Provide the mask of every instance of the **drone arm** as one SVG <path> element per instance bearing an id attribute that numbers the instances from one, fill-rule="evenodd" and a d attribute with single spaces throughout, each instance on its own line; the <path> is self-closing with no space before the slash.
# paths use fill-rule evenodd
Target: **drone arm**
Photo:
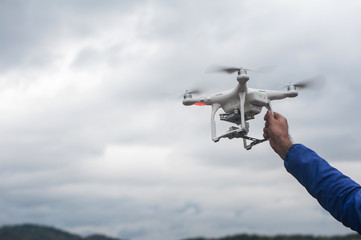
<path id="1" fill-rule="evenodd" d="M 296 90 L 285 91 L 267 90 L 266 92 L 269 100 L 276 100 L 283 99 L 289 97 L 296 97 L 298 95 L 298 91 Z"/>
<path id="2" fill-rule="evenodd" d="M 218 109 L 222 106 L 218 104 L 214 104 L 212 105 L 211 122 L 211 128 L 212 136 L 212 140 L 215 142 L 219 141 L 219 138 L 217 138 L 216 131 L 216 126 L 215 115 L 218 110 Z"/>

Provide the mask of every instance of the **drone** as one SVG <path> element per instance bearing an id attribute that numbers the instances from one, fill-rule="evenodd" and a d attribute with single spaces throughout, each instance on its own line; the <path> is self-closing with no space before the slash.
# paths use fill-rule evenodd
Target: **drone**
<path id="1" fill-rule="evenodd" d="M 225 91 L 213 94 L 195 98 L 193 98 L 193 94 L 198 94 L 199 90 L 189 91 L 187 89 L 183 97 L 183 105 L 188 106 L 196 105 L 197 106 L 206 106 L 208 105 L 212 107 L 211 114 L 211 127 L 212 141 L 217 142 L 222 138 L 227 138 L 231 139 L 236 138 L 243 138 L 243 144 L 245 149 L 250 150 L 253 146 L 268 140 L 269 139 L 259 139 L 248 136 L 249 130 L 249 125 L 248 121 L 254 119 L 256 115 L 260 113 L 264 107 L 272 112 L 271 101 L 275 100 L 279 100 L 287 98 L 293 98 L 299 95 L 297 89 L 301 89 L 312 86 L 320 77 L 310 79 L 297 84 L 291 83 L 289 85 L 285 86 L 286 90 L 270 90 L 256 89 L 247 87 L 247 83 L 250 78 L 246 71 L 252 71 L 252 70 L 240 67 L 241 68 L 231 67 L 218 67 L 215 71 L 225 72 L 231 74 L 237 72 L 238 74 L 236 80 L 239 82 L 235 88 Z M 217 112 L 221 107 L 225 113 L 219 114 L 220 120 L 236 124 L 236 126 L 231 126 L 227 132 L 217 137 L 215 116 Z"/>

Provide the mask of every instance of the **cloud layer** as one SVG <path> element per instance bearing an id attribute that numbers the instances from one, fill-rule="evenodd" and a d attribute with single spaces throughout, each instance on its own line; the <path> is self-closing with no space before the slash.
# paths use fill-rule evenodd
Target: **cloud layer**
<path id="1" fill-rule="evenodd" d="M 360 183 L 360 136 L 358 103 L 360 99 L 359 62 L 361 62 L 359 2 L 319 1 L 315 2 L 293 1 L 225 1 L 221 2 L 113 1 L 0 1 L 0 12 L 0 132 L 0 171 L 1 177 L 0 224 L 12 224 L 30 222 L 56 226 L 82 234 L 99 232 L 122 238 L 139 239 L 179 239 L 194 236 L 219 236 L 237 233 L 277 234 L 282 233 L 341 234 L 350 232 L 329 216 L 284 169 L 281 162 L 266 142 L 250 151 L 243 150 L 241 140 L 222 140 L 215 145 L 210 138 L 210 108 L 182 107 L 181 96 L 185 90 L 200 87 L 209 92 L 225 90 L 235 86 L 234 75 L 204 74 L 207 67 L 213 64 L 250 67 L 278 66 L 271 74 L 250 73 L 249 87 L 272 89 L 322 74 L 328 81 L 321 91 L 304 91 L 298 98 L 274 102 L 273 108 L 287 117 L 294 140 L 312 147 L 333 164 Z M 263 126 L 262 115 L 250 123 L 253 136 L 261 136 Z"/>

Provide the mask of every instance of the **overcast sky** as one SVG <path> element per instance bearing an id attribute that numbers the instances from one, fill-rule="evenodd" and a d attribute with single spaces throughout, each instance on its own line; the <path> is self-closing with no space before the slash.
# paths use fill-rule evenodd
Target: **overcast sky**
<path id="1" fill-rule="evenodd" d="M 321 75 L 327 77 L 326 85 L 319 91 L 304 91 L 296 98 L 273 102 L 273 109 L 287 116 L 293 141 L 311 147 L 332 164 L 357 181 L 361 182 L 360 78 L 361 48 L 361 1 L 288 1 L 284 0 L 230 1 L 58 1 L 30 0 L 26 1 L 0 0 L 0 193 L 0 225 L 31 223 L 50 225 L 79 234 L 102 233 L 110 236 L 137 240 L 176 239 L 199 236 L 215 237 L 239 233 L 260 234 L 344 234 L 352 232 L 331 217 L 284 168 L 283 163 L 266 142 L 246 152 L 240 139 L 223 139 L 216 144 L 211 140 L 209 107 L 182 106 L 182 95 L 186 89 L 199 87 L 210 93 L 230 89 L 236 85 L 235 75 L 204 73 L 208 66 L 215 64 L 253 68 L 276 66 L 275 70 L 269 74 L 250 73 L 249 87 L 271 89 L 278 89 L 286 84 Z M 262 137 L 264 111 L 250 122 L 251 136 Z"/>

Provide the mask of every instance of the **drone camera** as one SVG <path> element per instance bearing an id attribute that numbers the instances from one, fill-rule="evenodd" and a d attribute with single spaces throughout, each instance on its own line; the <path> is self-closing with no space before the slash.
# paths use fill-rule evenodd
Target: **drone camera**
<path id="1" fill-rule="evenodd" d="M 241 123 L 241 116 L 239 112 L 236 111 L 232 113 L 227 113 L 219 114 L 220 120 L 235 123 L 238 125 Z"/>

